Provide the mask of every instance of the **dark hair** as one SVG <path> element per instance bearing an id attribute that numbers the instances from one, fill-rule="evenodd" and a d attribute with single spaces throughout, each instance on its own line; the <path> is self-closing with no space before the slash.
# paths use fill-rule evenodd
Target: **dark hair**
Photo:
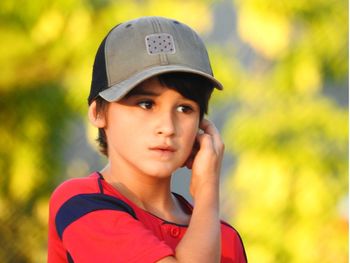
<path id="1" fill-rule="evenodd" d="M 108 147 L 106 134 L 104 129 L 102 128 L 98 128 L 98 136 L 96 140 L 98 142 L 99 148 L 100 151 L 103 155 L 108 156 L 108 152 L 107 151 Z M 103 99 L 103 98 L 99 96 L 95 99 L 96 105 L 96 114 L 105 114 L 109 102 Z"/>
<path id="2" fill-rule="evenodd" d="M 200 120 L 202 120 L 204 116 L 208 111 L 208 103 L 214 87 L 212 83 L 208 80 L 200 76 L 189 73 L 183 73 L 176 72 L 174 73 L 167 73 L 156 76 L 161 85 L 165 86 L 178 92 L 184 97 L 191 100 L 195 101 L 199 105 L 200 111 Z M 108 147 L 106 135 L 104 129 L 100 128 L 98 130 L 98 137 L 96 140 L 98 143 L 100 152 L 108 157 Z M 107 109 L 108 102 L 99 96 L 95 99 L 96 103 L 96 110 L 97 114 L 104 114 Z"/>

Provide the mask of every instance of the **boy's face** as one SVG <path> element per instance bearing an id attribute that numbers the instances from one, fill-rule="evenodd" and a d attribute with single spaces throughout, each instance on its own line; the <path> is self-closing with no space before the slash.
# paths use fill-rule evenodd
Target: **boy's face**
<path id="1" fill-rule="evenodd" d="M 107 136 L 108 148 L 108 154 L 110 163 L 118 169 L 124 167 L 130 171 L 145 175 L 156 177 L 167 177 L 178 168 L 183 166 L 190 154 L 198 131 L 200 111 L 199 107 L 197 103 L 184 97 L 176 91 L 168 88 L 161 85 L 155 77 L 145 81 L 141 86 L 136 88 L 120 101 L 109 104 L 106 114 L 106 124 L 105 131 Z"/>

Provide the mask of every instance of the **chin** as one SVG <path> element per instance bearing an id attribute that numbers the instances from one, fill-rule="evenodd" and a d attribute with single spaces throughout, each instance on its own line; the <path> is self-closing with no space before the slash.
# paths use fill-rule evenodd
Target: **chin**
<path id="1" fill-rule="evenodd" d="M 145 173 L 150 175 L 150 176 L 162 178 L 170 177 L 179 167 L 180 169 L 180 165 L 173 165 L 163 164 L 159 165 L 153 164 L 155 165 L 151 165 L 151 167 L 145 167 L 144 171 Z"/>

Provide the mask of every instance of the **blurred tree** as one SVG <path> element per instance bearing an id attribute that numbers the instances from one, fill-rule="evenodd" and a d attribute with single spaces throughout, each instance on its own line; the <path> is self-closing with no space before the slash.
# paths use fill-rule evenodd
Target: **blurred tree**
<path id="1" fill-rule="evenodd" d="M 332 93 L 346 95 L 348 70 L 348 10 L 346 1 L 325 1 L 321 0 L 305 1 L 236 0 L 234 3 L 237 15 L 239 37 L 254 55 L 247 61 L 226 61 L 226 64 L 234 64 L 236 69 L 231 75 L 234 80 L 226 79 L 228 88 L 232 86 L 231 97 L 221 98 L 225 101 L 231 100 L 236 106 L 230 114 L 225 127 L 225 140 L 228 149 L 237 159 L 231 175 L 225 183 L 226 192 L 224 198 L 230 209 L 233 221 L 244 237 L 249 258 L 253 262 L 348 262 L 348 219 L 345 202 L 348 192 L 348 115 L 347 108 L 332 97 L 326 95 L 328 90 L 332 88 Z M 233 192 L 234 198 L 228 198 Z"/>

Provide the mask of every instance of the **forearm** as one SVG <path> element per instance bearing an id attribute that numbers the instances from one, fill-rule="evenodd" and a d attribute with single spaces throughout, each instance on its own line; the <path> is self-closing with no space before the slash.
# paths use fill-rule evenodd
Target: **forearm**
<path id="1" fill-rule="evenodd" d="M 195 200 L 195 204 L 189 225 L 186 233 L 176 248 L 174 257 L 168 257 L 158 261 L 163 263 L 176 262 L 186 263 L 191 262 L 198 263 L 196 262 L 211 263 L 220 262 L 221 252 L 221 233 L 219 215 L 219 201 L 218 190 L 208 189 L 203 188 L 197 192 L 194 198 Z"/>
<path id="2" fill-rule="evenodd" d="M 220 261 L 221 249 L 221 235 L 220 228 L 218 190 L 211 190 L 203 189 L 198 192 L 195 198 L 195 205 L 189 226 L 183 238 L 176 248 L 176 254 L 175 256 L 178 262 L 209 262 L 211 263 Z"/>

